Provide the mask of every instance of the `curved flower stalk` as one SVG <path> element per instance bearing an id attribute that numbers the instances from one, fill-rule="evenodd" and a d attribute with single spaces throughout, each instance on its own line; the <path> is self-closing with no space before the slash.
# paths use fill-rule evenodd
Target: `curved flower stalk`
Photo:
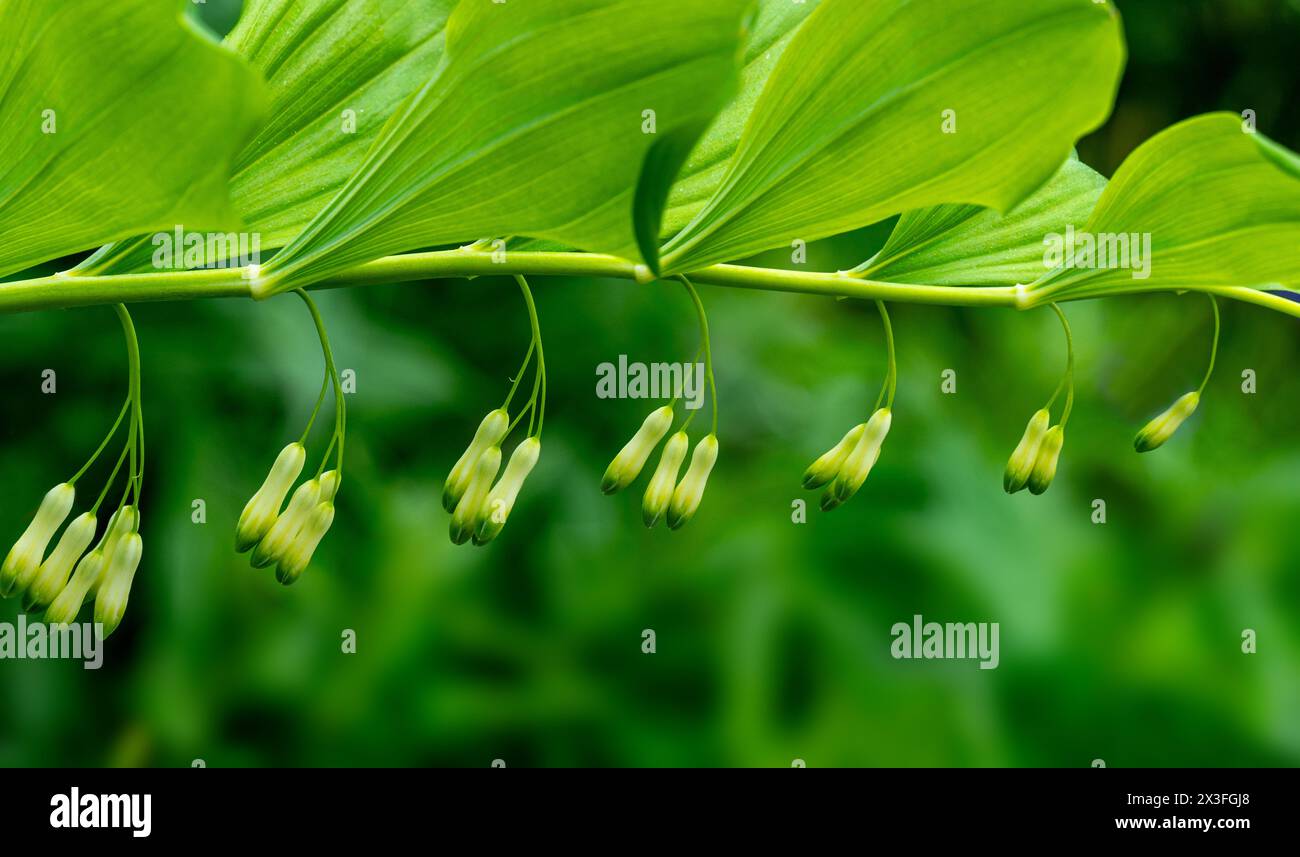
<path id="1" fill-rule="evenodd" d="M 1221 330 L 1220 312 L 1217 300 L 1212 294 L 1207 297 L 1212 305 L 1214 328 L 1209 364 L 1199 388 L 1185 394 L 1165 411 L 1151 421 L 1138 432 L 1134 442 L 1135 450 L 1140 453 L 1152 451 L 1162 446 L 1171 439 L 1184 422 L 1197 410 L 1202 396 L 1213 374 L 1216 363 Z"/>
<path id="2" fill-rule="evenodd" d="M 1064 441 L 1064 431 L 1073 410 L 1075 355 L 1072 333 L 1067 319 L 1061 308 L 1054 303 L 1049 305 L 1056 314 L 1063 328 L 1067 345 L 1067 366 L 1061 381 L 1047 404 L 1032 416 L 1020 441 L 1008 461 L 1003 475 L 1003 488 L 1009 494 L 1014 494 L 1027 487 L 1035 496 L 1044 493 L 1054 481 Z M 1051 425 L 1051 411 L 1062 393 L 1067 394 L 1060 421 L 1057 425 Z"/>
<path id="3" fill-rule="evenodd" d="M 851 499 L 862 487 L 879 457 L 881 449 L 892 424 L 892 410 L 897 388 L 897 363 L 893 329 L 888 311 L 883 301 L 876 302 L 884 330 L 887 355 L 886 377 L 868 420 L 851 428 L 838 443 L 813 462 L 805 471 L 802 481 L 804 489 L 811 490 L 827 487 L 819 503 L 822 511 L 831 511 Z"/>
<path id="4" fill-rule="evenodd" d="M 475 545 L 483 546 L 494 540 L 503 530 L 526 480 L 537 464 L 541 453 L 541 432 L 544 424 L 547 387 L 545 357 L 537 311 L 531 290 L 524 277 L 516 276 L 516 281 L 524 301 L 530 325 L 531 339 L 522 364 L 501 407 L 488 413 L 481 422 L 469 445 L 454 465 L 444 484 L 443 506 L 451 514 L 449 537 L 453 544 L 461 545 L 472 540 Z M 529 418 L 525 438 L 515 448 L 498 481 L 502 458 L 501 445 L 522 421 L 526 414 Z M 533 370 L 533 385 L 530 399 L 512 420 L 509 408 L 529 367 Z"/>
<path id="5" fill-rule="evenodd" d="M 346 434 L 346 407 L 340 379 L 323 319 L 316 304 L 306 292 L 300 289 L 295 291 L 308 310 L 318 335 L 325 365 L 325 375 L 314 409 L 300 438 L 284 447 L 278 455 L 262 485 L 247 503 L 236 526 L 235 540 L 237 553 L 252 551 L 250 563 L 254 568 L 276 567 L 276 579 L 285 586 L 296 582 L 309 565 L 315 551 L 334 522 L 334 499 L 341 485 Z M 327 394 L 332 389 L 334 399 L 334 431 L 314 475 L 293 490 L 306 462 L 306 445 Z M 325 471 L 332 455 L 335 462 L 335 468 Z M 285 508 L 285 500 L 292 489 L 294 494 Z"/>
<path id="6" fill-rule="evenodd" d="M 695 307 L 701 338 L 700 350 L 704 357 L 706 382 L 710 390 L 713 428 L 695 446 L 685 475 L 678 482 L 678 475 L 690 445 L 689 428 L 695 416 L 693 411 L 663 447 L 658 464 L 642 498 L 642 520 L 647 528 L 652 528 L 665 517 L 669 530 L 677 530 L 691 520 L 701 504 L 708 480 L 718 456 L 718 408 L 707 316 L 698 292 L 686 276 L 677 276 Z M 650 412 L 638 430 L 611 462 L 602 478 L 601 489 L 606 495 L 616 493 L 631 485 L 639 476 L 649 458 L 673 425 L 676 401 Z"/>
<path id="7" fill-rule="evenodd" d="M 0 569 L 0 595 L 21 598 L 23 610 L 31 612 L 44 610 L 47 623 L 72 624 L 88 598 L 95 597 L 94 621 L 106 637 L 120 625 L 143 547 L 139 531 L 138 509 L 143 482 L 144 443 L 139 346 L 134 327 L 127 308 L 119 304 L 115 308 L 124 332 L 128 359 L 128 396 L 111 429 L 83 467 L 67 481 L 56 486 L 46 494 L 29 526 L 10 551 Z M 117 435 L 129 415 L 127 438 L 115 465 L 92 507 L 63 527 L 75 505 L 77 485 Z M 129 462 L 123 495 L 97 547 L 86 553 L 96 535 L 99 510 L 122 469 Z M 63 531 L 51 551 L 48 546 L 62 527 Z"/>

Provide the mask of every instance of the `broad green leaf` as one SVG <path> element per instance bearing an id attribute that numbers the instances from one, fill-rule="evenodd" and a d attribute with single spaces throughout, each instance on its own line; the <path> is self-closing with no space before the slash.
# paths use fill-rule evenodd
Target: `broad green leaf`
<path id="1" fill-rule="evenodd" d="M 246 231 L 257 233 L 262 250 L 280 247 L 296 236 L 339 190 L 361 162 L 389 117 L 436 72 L 443 50 L 445 24 L 457 0 L 249 0 L 239 23 L 224 42 L 265 76 L 271 96 L 271 118 L 237 158 L 231 183 L 232 202 L 244 219 Z M 154 246 L 148 236 L 107 248 L 78 267 L 77 274 L 118 273 L 150 267 Z"/>
<path id="2" fill-rule="evenodd" d="M 1034 300 L 1139 289 L 1217 287 L 1294 288 L 1300 283 L 1300 157 L 1259 134 L 1246 132 L 1239 116 L 1220 112 L 1192 118 L 1163 131 L 1132 152 L 1106 187 L 1082 235 L 1074 236 L 1072 253 L 1062 245 L 1062 266 L 1042 278 L 1029 291 Z M 1117 250 L 1129 247 L 1127 261 Z M 1100 247 L 1106 246 L 1106 259 L 1100 258 Z M 1140 259 L 1132 251 L 1141 245 Z"/>
<path id="3" fill-rule="evenodd" d="M 1083 229 L 1106 185 L 1106 179 L 1072 156 L 1043 187 L 1004 216 L 993 209 L 960 205 L 940 206 L 904 213 L 880 253 L 852 272 L 859 276 L 881 281 L 941 285 L 1000 286 L 1032 283 L 1044 275 L 1045 235 L 1064 234 L 1068 228 Z"/>
<path id="4" fill-rule="evenodd" d="M 819 0 L 796 3 L 789 0 L 759 0 L 757 14 L 746 41 L 738 94 L 717 117 L 708 131 L 699 141 L 680 172 L 670 194 L 662 230 L 663 235 L 671 235 L 690 222 L 709 200 L 720 185 L 751 113 L 778 60 L 802 23 L 818 4 Z"/>
<path id="5" fill-rule="evenodd" d="M 810 241 L 858 228 L 911 209 L 959 202 L 1007 211 L 1043 184 L 1067 158 L 1076 139 L 1103 122 L 1110 110 L 1125 55 L 1119 20 L 1112 6 L 1085 0 L 822 0 L 788 44 L 756 105 L 722 186 L 694 220 L 663 248 L 665 268 L 681 271 L 742 258 L 798 240 Z"/>
<path id="6" fill-rule="evenodd" d="M 227 182 L 233 160 L 265 115 L 266 95 L 257 74 L 184 18 L 182 0 L 0 0 L 0 199 L 0 276 L 103 243 L 184 222 L 199 228 L 226 228 L 239 223 L 229 201 Z"/>
<path id="7" fill-rule="evenodd" d="M 633 204 L 647 153 L 661 139 L 707 122 L 732 92 L 746 0 L 620 0 L 535 0 L 509 3 L 462 2 L 450 17 L 445 58 L 438 74 L 396 114 L 354 176 L 309 227 L 266 266 L 254 292 L 262 297 L 312 281 L 380 256 L 426 246 L 452 244 L 491 235 L 526 235 L 582 249 L 634 258 L 638 253 Z"/>

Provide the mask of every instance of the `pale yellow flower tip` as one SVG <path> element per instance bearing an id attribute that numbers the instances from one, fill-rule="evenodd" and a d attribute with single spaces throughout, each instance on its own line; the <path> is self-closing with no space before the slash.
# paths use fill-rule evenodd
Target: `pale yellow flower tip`
<path id="1" fill-rule="evenodd" d="M 521 442 L 514 450 L 498 483 L 492 488 L 479 512 L 479 522 L 473 538 L 475 545 L 484 545 L 492 541 L 502 530 L 511 513 L 525 481 L 539 460 L 541 446 L 539 438 L 531 437 Z"/>
<path id="2" fill-rule="evenodd" d="M 131 532 L 123 536 L 110 557 L 96 596 L 93 614 L 95 623 L 102 625 L 105 638 L 114 632 L 119 625 L 125 613 L 133 580 L 142 556 L 142 539 L 139 533 Z"/>
<path id="3" fill-rule="evenodd" d="M 1137 452 L 1142 453 L 1157 449 L 1169 440 L 1179 428 L 1197 409 L 1200 399 L 1200 392 L 1194 391 L 1182 396 L 1168 409 L 1143 427 L 1136 436 L 1134 445 Z"/>
<path id="4" fill-rule="evenodd" d="M 1038 450 L 1050 426 L 1050 412 L 1046 409 L 1040 409 L 1031 418 L 1019 443 L 1008 461 L 1004 474 L 1004 490 L 1011 495 L 1025 488 L 1037 458 Z"/>
<path id="5" fill-rule="evenodd" d="M 822 455 L 807 468 L 802 479 L 802 484 L 805 489 L 814 490 L 831 482 L 838 473 L 845 460 L 857 444 L 867 427 L 866 422 L 855 426 L 832 448 Z"/>
<path id="6" fill-rule="evenodd" d="M 661 454 L 660 460 L 643 497 L 643 521 L 647 528 L 653 528 L 663 516 L 667 510 L 675 490 L 680 469 L 689 449 L 689 437 L 685 431 L 679 431 L 669 438 Z"/>
<path id="7" fill-rule="evenodd" d="M 68 526 L 53 551 L 40 568 L 31 583 L 25 588 L 23 609 L 27 611 L 43 608 L 52 602 L 66 584 L 76 563 L 86 551 L 94 537 L 97 527 L 97 518 L 92 512 L 86 512 L 73 520 Z"/>
<path id="8" fill-rule="evenodd" d="M 1059 457 L 1063 447 L 1064 437 L 1064 428 L 1058 425 L 1051 428 L 1045 435 L 1039 448 L 1035 462 L 1027 483 L 1032 494 L 1041 495 L 1049 488 L 1056 475 Z"/>
<path id="9" fill-rule="evenodd" d="M 22 590 L 16 585 L 21 581 L 24 586 L 29 583 L 42 564 L 48 543 L 70 513 L 75 500 L 75 488 L 70 483 L 62 483 L 49 490 L 44 497 L 32 521 L 11 549 L 0 569 L 0 596 L 9 597 L 15 593 L 15 589 Z"/>
<path id="10" fill-rule="evenodd" d="M 310 563 L 315 551 L 333 523 L 335 512 L 333 502 L 322 502 L 313 509 L 304 522 L 295 539 L 286 551 L 277 565 L 276 573 L 277 581 L 286 586 L 293 584 L 301 575 Z"/>
<path id="11" fill-rule="evenodd" d="M 309 515 L 322 500 L 328 500 L 333 498 L 323 498 L 322 480 L 312 479 L 300 485 L 291 498 L 288 506 L 254 548 L 250 561 L 254 568 L 263 568 L 278 562 L 297 535 Z"/>
<path id="12" fill-rule="evenodd" d="M 275 523 L 286 496 L 303 469 L 306 453 L 305 449 L 301 443 L 291 443 L 280 452 L 263 484 L 246 505 L 237 524 L 236 535 L 236 550 L 241 553 L 250 549 L 260 541 Z"/>
<path id="13" fill-rule="evenodd" d="M 667 523 L 670 529 L 675 530 L 680 528 L 692 518 L 698 509 L 710 474 L 716 462 L 718 454 L 718 440 L 711 434 L 701 440 L 694 448 L 687 471 L 673 493 L 667 512 Z"/>
<path id="14" fill-rule="evenodd" d="M 470 444 L 453 467 L 444 485 L 443 500 L 444 509 L 450 513 L 456 509 L 472 478 L 474 466 L 485 451 L 491 447 L 498 446 L 505 437 L 509 429 L 510 422 L 508 412 L 498 409 L 488 413 L 481 422 Z"/>
<path id="15" fill-rule="evenodd" d="M 861 437 L 845 459 L 827 494 L 833 496 L 833 501 L 823 497 L 822 509 L 828 511 L 852 498 L 864 483 L 878 459 L 881 448 L 892 424 L 892 411 L 888 408 L 881 408 L 875 412 L 869 420 Z"/>
<path id="16" fill-rule="evenodd" d="M 453 512 L 449 528 L 449 534 L 452 542 L 458 545 L 463 544 L 471 538 L 480 519 L 484 504 L 500 467 L 501 451 L 499 447 L 493 446 L 483 452 L 475 463 L 467 486 Z"/>

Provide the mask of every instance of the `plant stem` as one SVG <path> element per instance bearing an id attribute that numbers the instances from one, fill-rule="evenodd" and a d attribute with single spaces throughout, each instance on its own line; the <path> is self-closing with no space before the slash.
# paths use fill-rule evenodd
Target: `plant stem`
<path id="1" fill-rule="evenodd" d="M 1213 374 L 1217 359 L 1217 353 L 1220 341 L 1221 327 L 1220 309 L 1217 300 L 1214 295 L 1208 295 L 1213 310 L 1214 330 L 1212 346 L 1209 364 L 1202 382 L 1197 393 L 1203 393 L 1207 386 Z"/>
<path id="2" fill-rule="evenodd" d="M 880 409 L 883 401 L 888 409 L 892 409 L 896 393 L 897 379 L 897 367 L 894 334 L 890 318 L 884 302 L 877 300 L 876 304 L 880 314 L 885 334 L 887 351 L 887 376 L 878 398 L 873 412 Z"/>
<path id="3" fill-rule="evenodd" d="M 1067 398 L 1059 424 L 1063 429 L 1067 423 L 1072 411 L 1074 399 L 1074 387 L 1073 380 L 1075 368 L 1075 353 L 1072 332 L 1065 314 L 1055 302 L 1048 305 L 1054 310 L 1063 327 L 1067 345 L 1067 368 L 1061 381 L 1047 406 L 1050 410 L 1063 388 L 1067 391 Z"/>
<path id="4" fill-rule="evenodd" d="M 621 278 L 644 284 L 654 279 L 646 266 L 608 255 L 558 252 L 514 252 L 504 255 L 464 248 L 455 250 L 408 254 L 376 260 L 306 287 L 315 290 L 452 278 L 507 275 Z M 0 314 L 106 304 L 253 297 L 253 282 L 246 269 L 234 268 L 105 276 L 80 276 L 66 273 L 0 284 Z M 694 283 L 723 287 L 932 305 L 1029 309 L 1053 302 L 1049 297 L 1013 286 L 1001 287 L 932 286 L 871 281 L 842 273 L 790 271 L 724 264 L 686 273 Z M 1100 292 L 1083 290 L 1060 296 L 1059 301 L 1085 300 L 1129 294 L 1178 291 L 1197 291 L 1250 303 L 1300 318 L 1300 303 L 1256 288 L 1219 286 L 1189 287 L 1148 286 L 1135 280 L 1135 286 L 1110 287 Z"/>
<path id="5" fill-rule="evenodd" d="M 341 479 L 343 468 L 343 458 L 346 428 L 346 411 L 341 383 L 322 316 L 312 298 L 302 289 L 293 290 L 305 304 L 313 320 L 323 352 L 328 377 L 332 380 L 334 389 L 336 422 L 334 434 L 331 440 L 330 449 L 337 443 L 337 460 L 336 469 Z M 328 459 L 329 453 L 328 448 L 324 459 Z"/>
<path id="6" fill-rule="evenodd" d="M 716 438 L 718 426 L 718 413 L 716 383 L 714 376 L 711 355 L 711 341 L 706 314 L 701 300 L 696 290 L 688 278 L 684 275 L 677 277 L 685 287 L 693 302 L 697 312 L 701 332 L 702 346 L 704 352 L 706 379 L 711 393 L 712 425 L 711 434 Z"/>

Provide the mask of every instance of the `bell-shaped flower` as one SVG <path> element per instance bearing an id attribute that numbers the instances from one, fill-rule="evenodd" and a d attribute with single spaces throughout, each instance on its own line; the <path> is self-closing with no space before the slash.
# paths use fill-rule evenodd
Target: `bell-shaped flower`
<path id="1" fill-rule="evenodd" d="M 93 614 L 95 623 L 103 626 L 104 638 L 113 633 L 119 625 L 126 611 L 131 587 L 142 556 L 142 538 L 138 532 L 131 532 L 122 537 L 109 557 L 96 595 Z"/>
<path id="2" fill-rule="evenodd" d="M 498 446 L 508 433 L 510 422 L 508 412 L 498 409 L 488 413 L 481 422 L 470 444 L 453 467 L 445 482 L 443 496 L 443 507 L 448 512 L 454 512 L 468 487 L 473 476 L 475 465 L 486 450 Z"/>
<path id="3" fill-rule="evenodd" d="M 869 420 L 862 435 L 842 464 L 839 472 L 823 496 L 822 509 L 828 511 L 851 499 L 863 485 L 877 460 L 882 446 L 892 425 L 892 411 L 888 408 L 881 408 L 875 412 Z"/>
<path id="4" fill-rule="evenodd" d="M 695 445 L 686 473 L 674 490 L 667 512 L 667 523 L 670 529 L 677 530 L 691 520 L 699 507 L 711 472 L 716 462 L 718 454 L 718 440 L 713 434 L 709 434 Z"/>
<path id="5" fill-rule="evenodd" d="M 501 451 L 499 447 L 493 445 L 481 454 L 470 474 L 470 479 L 452 514 L 449 530 L 451 541 L 460 546 L 471 539 L 480 520 L 482 511 L 500 467 Z"/>
<path id="6" fill-rule="evenodd" d="M 499 481 L 490 491 L 480 511 L 479 523 L 473 538 L 475 545 L 485 545 L 497 537 L 506 523 L 526 479 L 535 467 L 540 455 L 540 439 L 530 436 L 516 446 Z"/>
<path id="7" fill-rule="evenodd" d="M 314 478 L 305 482 L 296 489 L 289 502 L 288 506 L 253 550 L 250 562 L 253 567 L 262 568 L 278 563 L 286 550 L 294 541 L 307 518 L 322 501 L 322 480 Z"/>
<path id="8" fill-rule="evenodd" d="M 1134 445 L 1137 452 L 1142 453 L 1157 449 L 1169 440 L 1183 423 L 1196 411 L 1200 400 L 1200 392 L 1194 391 L 1182 396 L 1164 412 L 1152 420 L 1140 430 L 1135 439 Z"/>
<path id="9" fill-rule="evenodd" d="M 335 512 L 334 503 L 326 501 L 318 504 L 307 517 L 294 540 L 281 557 L 276 569 L 276 579 L 282 584 L 287 586 L 293 584 L 301 575 L 310 563 L 315 551 L 333 523 Z"/>
<path id="10" fill-rule="evenodd" d="M 11 549 L 0 569 L 0 596 L 8 597 L 14 594 L 20 579 L 26 586 L 42 565 L 48 543 L 70 513 L 75 500 L 75 487 L 68 483 L 63 483 L 51 489 L 44 497 L 32 521 Z"/>
<path id="11" fill-rule="evenodd" d="M 638 477 L 650 455 L 672 425 L 674 414 L 672 406 L 664 406 L 651 412 L 638 430 L 611 462 L 602 478 L 601 489 L 604 494 L 613 494 L 627 487 Z"/>
<path id="12" fill-rule="evenodd" d="M 657 467 L 644 494 L 642 508 L 644 524 L 648 528 L 653 528 L 666 512 L 673 496 L 681 466 L 689 449 L 689 437 L 685 431 L 679 431 L 670 437 L 664 447 Z"/>
<path id="13" fill-rule="evenodd" d="M 1004 490 L 1010 494 L 1016 493 L 1025 487 L 1035 464 L 1039 449 L 1050 426 L 1050 412 L 1046 409 L 1040 409 L 1032 416 L 1020 441 L 1007 463 L 1004 473 Z"/>
<path id="14" fill-rule="evenodd" d="M 836 445 L 821 456 L 808 467 L 803 476 L 802 483 L 805 489 L 814 490 L 831 482 L 839 472 L 846 458 L 856 446 L 866 429 L 867 423 L 862 423 L 852 428 Z"/>
<path id="15" fill-rule="evenodd" d="M 75 565 L 93 541 L 97 528 L 97 517 L 91 512 L 86 512 L 73 520 L 68 526 L 48 558 L 44 562 L 30 584 L 25 587 L 23 609 L 27 611 L 43 608 L 51 603 L 68 582 Z"/>
<path id="16" fill-rule="evenodd" d="M 238 521 L 236 533 L 236 550 L 241 553 L 250 549 L 260 541 L 276 522 L 286 496 L 303 469 L 306 454 L 303 445 L 295 442 L 288 445 L 280 452 L 263 484 L 247 503 Z"/>
<path id="17" fill-rule="evenodd" d="M 1049 488 L 1056 474 L 1059 458 L 1064 442 L 1064 429 L 1060 424 L 1051 428 L 1045 435 L 1039 448 L 1035 462 L 1027 483 L 1029 490 L 1036 495 L 1041 495 Z"/>

